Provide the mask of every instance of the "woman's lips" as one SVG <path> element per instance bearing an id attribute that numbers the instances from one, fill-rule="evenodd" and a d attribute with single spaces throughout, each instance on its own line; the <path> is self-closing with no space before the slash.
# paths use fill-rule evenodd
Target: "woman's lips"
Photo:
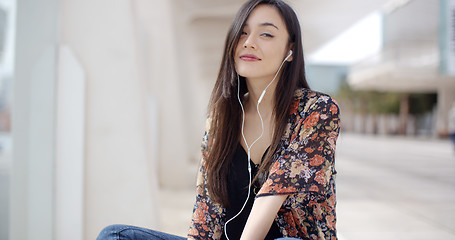
<path id="1" fill-rule="evenodd" d="M 243 54 L 245 55 L 241 55 L 240 58 L 241 60 L 248 61 L 257 61 L 262 60 L 256 56 L 252 54 Z"/>

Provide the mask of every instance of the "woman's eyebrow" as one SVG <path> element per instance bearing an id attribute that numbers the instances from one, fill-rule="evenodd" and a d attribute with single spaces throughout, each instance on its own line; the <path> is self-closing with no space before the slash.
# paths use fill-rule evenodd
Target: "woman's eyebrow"
<path id="1" fill-rule="evenodd" d="M 275 25 L 273 23 L 267 22 L 265 22 L 258 25 L 263 26 L 270 26 L 274 27 L 278 30 L 280 29 Z M 248 25 L 249 24 L 245 23 L 244 27 L 248 27 Z"/>
<path id="2" fill-rule="evenodd" d="M 265 22 L 259 25 L 264 26 L 272 26 L 276 28 L 278 30 L 280 29 L 275 25 L 273 23 L 267 22 Z"/>

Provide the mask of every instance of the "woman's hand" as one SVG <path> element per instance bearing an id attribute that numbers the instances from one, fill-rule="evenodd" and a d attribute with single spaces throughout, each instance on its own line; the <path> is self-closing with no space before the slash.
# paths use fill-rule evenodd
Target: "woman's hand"
<path id="1" fill-rule="evenodd" d="M 251 212 L 249 216 L 241 237 L 241 240 L 263 240 L 266 236 L 276 216 L 278 211 L 287 197 L 289 195 L 275 195 L 273 196 L 265 196 L 255 199 Z"/>

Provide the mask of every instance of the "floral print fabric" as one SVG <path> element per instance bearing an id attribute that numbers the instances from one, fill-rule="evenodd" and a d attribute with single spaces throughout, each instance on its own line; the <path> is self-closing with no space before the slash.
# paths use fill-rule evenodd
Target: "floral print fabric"
<path id="1" fill-rule="evenodd" d="M 304 89 L 298 89 L 295 93 L 295 97 L 292 104 L 285 133 L 281 141 L 280 148 L 275 155 L 275 159 L 270 169 L 268 178 L 258 193 L 257 197 L 272 195 L 288 195 L 275 219 L 283 235 L 287 237 L 294 237 L 304 239 L 320 239 L 333 240 L 337 239 L 336 235 L 335 192 L 335 177 L 336 173 L 334 160 L 335 146 L 340 127 L 339 108 L 335 101 L 327 95 Z M 207 139 L 207 133 L 203 140 L 202 149 L 203 155 L 198 175 L 196 201 L 193 212 L 193 216 L 188 236 L 189 239 L 221 239 L 225 220 L 225 210 L 222 206 L 211 201 L 206 185 L 205 154 Z"/>

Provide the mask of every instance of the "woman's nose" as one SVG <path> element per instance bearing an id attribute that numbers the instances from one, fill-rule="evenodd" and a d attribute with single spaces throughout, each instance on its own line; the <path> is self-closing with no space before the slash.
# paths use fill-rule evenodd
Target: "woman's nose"
<path id="1" fill-rule="evenodd" d="M 255 39 L 254 39 L 253 35 L 249 35 L 245 40 L 244 44 L 243 42 L 243 47 L 246 48 L 251 48 L 255 49 L 256 47 Z"/>

